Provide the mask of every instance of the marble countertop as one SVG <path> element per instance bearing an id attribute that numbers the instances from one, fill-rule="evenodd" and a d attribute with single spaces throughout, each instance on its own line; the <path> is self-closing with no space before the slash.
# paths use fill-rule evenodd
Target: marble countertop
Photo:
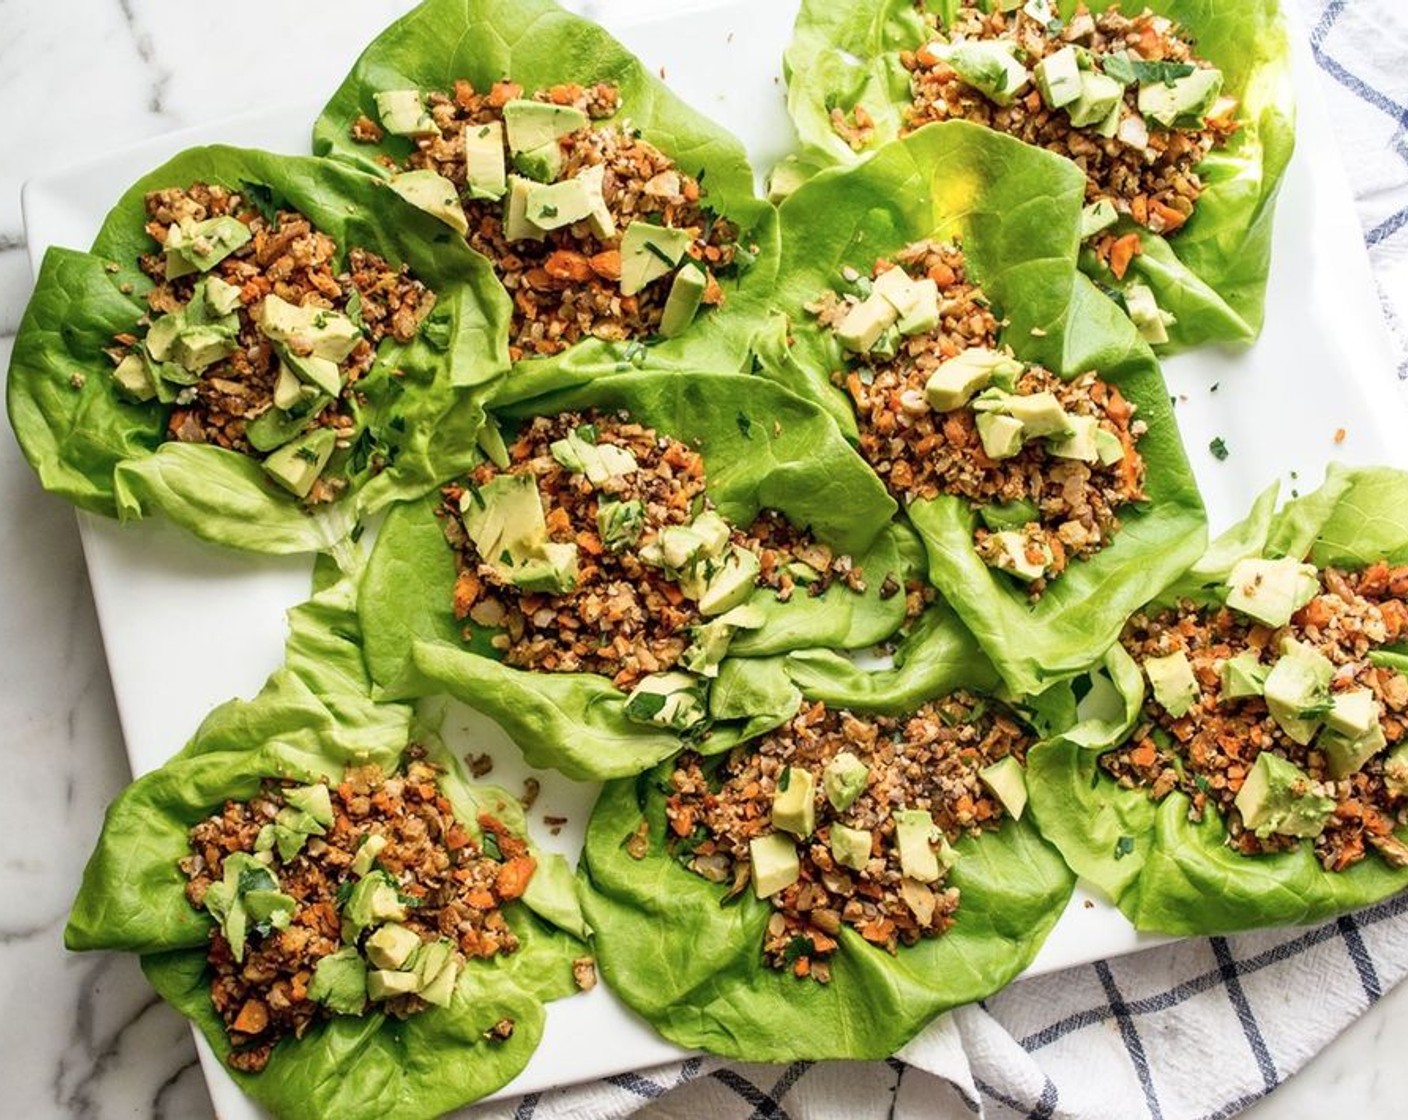
<path id="1" fill-rule="evenodd" d="M 6 651 L 0 676 L 0 714 L 7 731 L 8 778 L 0 798 L 8 824 L 0 871 L 0 1081 L 5 1090 L 0 1114 L 18 1117 L 198 1117 L 212 1114 L 186 1022 L 152 995 L 131 956 L 66 954 L 61 945 L 61 927 L 107 803 L 130 777 L 73 514 L 65 504 L 42 494 L 8 430 L 0 438 L 0 647 Z M 394 0 L 345 0 L 298 4 L 253 0 L 219 9 L 137 0 L 0 0 L 0 134 L 7 139 L 0 171 L 0 367 L 8 365 L 15 330 L 31 288 L 19 200 L 23 180 L 166 131 L 334 88 L 363 44 L 367 29 L 382 25 L 407 6 Z M 1344 1115 L 1381 1114 L 1384 1101 L 1408 1099 L 1408 993 L 1393 991 L 1268 1100 L 1244 1115 L 1261 1120 L 1319 1116 L 1329 1098 Z M 643 0 L 603 0 L 594 7 L 613 13 L 652 6 Z M 224 61 L 247 50 L 237 66 Z"/>

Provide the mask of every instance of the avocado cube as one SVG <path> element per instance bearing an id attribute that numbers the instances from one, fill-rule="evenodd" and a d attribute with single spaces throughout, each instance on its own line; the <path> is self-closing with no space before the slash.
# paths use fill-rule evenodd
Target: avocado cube
<path id="1" fill-rule="evenodd" d="M 414 971 L 422 990 L 436 978 L 446 965 L 454 960 L 455 948 L 451 941 L 442 938 L 431 942 L 421 943 L 411 959 L 404 967 Z"/>
<path id="2" fill-rule="evenodd" d="M 828 800 L 837 813 L 846 812 L 868 786 L 869 767 L 856 755 L 848 751 L 841 751 L 830 760 L 823 771 L 823 788 Z"/>
<path id="3" fill-rule="evenodd" d="M 627 227 L 621 241 L 621 292 L 628 296 L 638 294 L 650 283 L 674 270 L 684 257 L 692 239 L 688 231 L 655 225 L 644 221 L 632 221 Z"/>
<path id="4" fill-rule="evenodd" d="M 1332 708 L 1324 719 L 1328 729 L 1352 740 L 1369 734 L 1379 726 L 1381 707 L 1371 690 L 1362 688 L 1336 693 L 1332 697 Z"/>
<path id="5" fill-rule="evenodd" d="M 353 874 L 359 877 L 366 876 L 370 872 L 377 857 L 387 844 L 386 836 L 376 833 L 366 833 L 355 853 L 351 869 Z"/>
<path id="6" fill-rule="evenodd" d="M 366 876 L 357 881 L 342 909 L 344 941 L 354 941 L 362 930 L 386 921 L 404 922 L 406 914 L 393 884 L 386 872 L 377 872 Z"/>
<path id="7" fill-rule="evenodd" d="M 667 299 L 660 324 L 660 334 L 667 339 L 677 337 L 692 325 L 702 301 L 708 282 L 706 273 L 691 261 L 676 274 Z"/>
<path id="8" fill-rule="evenodd" d="M 1221 667 L 1221 699 L 1228 700 L 1264 695 L 1266 679 L 1270 671 L 1269 667 L 1261 663 L 1256 652 L 1248 650 L 1224 661 Z"/>
<path id="9" fill-rule="evenodd" d="M 362 338 L 361 331 L 346 314 L 314 305 L 294 305 L 272 294 L 265 297 L 260 308 L 258 327 L 265 336 L 287 348 L 339 363 L 346 359 Z"/>
<path id="10" fill-rule="evenodd" d="M 1123 100 L 1113 105 L 1106 117 L 1093 127 L 1097 134 L 1104 138 L 1114 138 L 1120 131 L 1120 127 L 1124 116 L 1125 106 Z"/>
<path id="11" fill-rule="evenodd" d="M 350 1015 L 362 1015 L 367 1001 L 367 965 L 354 947 L 349 946 L 318 959 L 313 976 L 308 988 L 308 998 L 324 1005 L 335 1014 Z"/>
<path id="12" fill-rule="evenodd" d="M 1005 571 L 1026 582 L 1030 582 L 1043 577 L 1054 559 L 1048 544 L 1033 542 L 1032 546 L 1040 553 L 1039 562 L 1028 558 L 1028 541 L 1021 532 L 1006 530 L 994 534 L 999 543 L 1000 550 L 994 559 L 989 562 L 1000 570 Z"/>
<path id="13" fill-rule="evenodd" d="M 328 406 L 331 399 L 316 393 L 305 385 L 300 391 L 308 396 L 299 398 L 293 411 L 286 411 L 278 407 L 268 409 L 246 424 L 246 439 L 256 451 L 271 452 L 286 445 L 306 430 Z"/>
<path id="14" fill-rule="evenodd" d="M 514 168 L 524 176 L 540 184 L 552 184 L 560 175 L 566 162 L 560 144 L 555 140 L 535 149 L 514 154 L 513 159 Z"/>
<path id="15" fill-rule="evenodd" d="M 682 672 L 655 673 L 642 678 L 626 698 L 623 714 L 634 722 L 669 728 L 678 731 L 686 731 L 706 721 L 708 714 L 704 699 L 704 683 L 692 675 Z"/>
<path id="16" fill-rule="evenodd" d="M 527 555 L 518 559 L 512 569 L 510 579 L 514 586 L 530 592 L 539 592 L 549 594 L 564 594 L 572 590 L 578 579 L 578 549 L 575 543 L 559 543 L 549 542 L 540 546 L 540 555 Z"/>
<path id="17" fill-rule="evenodd" d="M 336 435 L 334 429 L 323 427 L 308 433 L 278 448 L 269 454 L 262 464 L 265 471 L 274 481 L 300 499 L 306 497 L 329 460 L 335 447 Z"/>
<path id="18" fill-rule="evenodd" d="M 144 359 L 139 353 L 127 353 L 112 372 L 112 379 L 120 394 L 130 401 L 140 403 L 152 400 L 157 394 L 157 387 Z"/>
<path id="19" fill-rule="evenodd" d="M 1223 82 L 1222 71 L 1212 68 L 1200 68 L 1187 75 L 1176 79 L 1170 84 L 1161 81 L 1141 84 L 1138 94 L 1138 109 L 1145 117 L 1167 128 L 1183 126 L 1196 127 L 1221 93 Z"/>
<path id="20" fill-rule="evenodd" d="M 1068 435 L 1047 440 L 1047 451 L 1052 457 L 1076 460 L 1087 463 L 1098 463 L 1097 433 L 1101 430 L 1096 417 L 1073 414 L 1066 419 L 1071 430 Z"/>
<path id="21" fill-rule="evenodd" d="M 869 354 L 877 359 L 886 360 L 892 359 L 898 354 L 902 339 L 896 323 L 881 331 L 880 337 L 872 344 Z"/>
<path id="22" fill-rule="evenodd" d="M 1080 241 L 1085 241 L 1110 228 L 1117 224 L 1119 216 L 1117 209 L 1110 200 L 1102 198 L 1083 207 L 1080 223 Z"/>
<path id="23" fill-rule="evenodd" d="M 1123 462 L 1126 453 L 1124 445 L 1118 436 L 1102 427 L 1098 427 L 1095 434 L 1095 446 L 1097 458 L 1101 465 L 1108 467 Z"/>
<path id="24" fill-rule="evenodd" d="M 773 795 L 771 818 L 773 829 L 789 832 L 801 839 L 806 840 L 815 829 L 815 782 L 811 773 L 803 768 L 792 766 L 784 770 Z"/>
<path id="25" fill-rule="evenodd" d="M 1158 703 L 1175 719 L 1185 715 L 1200 695 L 1200 690 L 1190 662 L 1185 652 L 1180 650 L 1172 654 L 1160 657 L 1151 657 L 1145 660 L 1144 669 Z"/>
<path id="26" fill-rule="evenodd" d="M 919 882 L 928 883 L 938 880 L 942 873 L 933 845 L 939 840 L 942 834 L 935 825 L 929 811 L 904 809 L 894 811 L 895 840 L 899 853 L 902 871 L 904 875 Z"/>
<path id="27" fill-rule="evenodd" d="M 979 770 L 979 778 L 1000 801 L 1013 820 L 1020 820 L 1027 804 L 1028 796 L 1022 764 L 1013 756 L 1007 756 Z"/>
<path id="28" fill-rule="evenodd" d="M 972 40 L 943 45 L 940 54 L 963 82 L 977 90 L 998 105 L 1009 106 L 1030 82 L 1030 73 L 1015 57 L 1016 44 L 1010 41 Z"/>
<path id="29" fill-rule="evenodd" d="M 750 857 L 753 887 L 757 898 L 765 899 L 793 884 L 800 878 L 800 863 L 794 841 L 786 834 L 775 832 L 750 840 Z"/>
<path id="30" fill-rule="evenodd" d="M 941 363 L 926 381 L 925 394 L 930 407 L 939 412 L 949 412 L 964 407 L 976 393 L 985 388 L 999 375 L 1020 376 L 1023 369 L 1021 363 L 1004 353 L 981 347 L 972 347 Z"/>
<path id="31" fill-rule="evenodd" d="M 468 231 L 468 221 L 460 202 L 457 189 L 451 181 L 433 171 L 425 168 L 394 174 L 389 181 L 390 188 L 409 203 L 443 222 L 463 237 Z"/>
<path id="32" fill-rule="evenodd" d="M 371 1001 L 383 1001 L 415 993 L 417 989 L 417 979 L 414 973 L 382 969 L 378 969 L 367 972 L 367 994 Z"/>
<path id="33" fill-rule="evenodd" d="M 364 947 L 367 958 L 376 969 L 400 970 L 414 952 L 421 947 L 421 939 L 415 931 L 399 923 L 388 923 L 378 928 L 368 935 Z"/>
<path id="34" fill-rule="evenodd" d="M 197 373 L 234 353 L 238 341 L 223 329 L 209 326 L 195 326 L 184 329 L 177 336 L 173 348 L 176 361 L 188 372 Z"/>
<path id="35" fill-rule="evenodd" d="M 847 313 L 834 328 L 836 336 L 844 348 L 853 353 L 870 353 L 885 332 L 896 324 L 899 316 L 893 305 L 881 295 L 873 292 L 865 300 L 852 306 Z"/>
<path id="36" fill-rule="evenodd" d="M 897 326 L 900 334 L 905 337 L 927 333 L 937 329 L 941 321 L 941 306 L 937 282 L 930 278 L 926 277 L 914 283 L 914 300 L 910 311 L 902 314 Z"/>
<path id="37" fill-rule="evenodd" d="M 287 412 L 298 410 L 300 406 L 317 395 L 315 390 L 300 380 L 287 364 L 281 362 L 278 371 L 273 392 L 273 401 L 275 408 Z"/>
<path id="38" fill-rule="evenodd" d="M 527 218 L 527 199 L 537 184 L 518 175 L 508 175 L 508 197 L 504 221 L 504 235 L 509 241 L 528 240 L 542 240 L 545 231 Z"/>
<path id="39" fill-rule="evenodd" d="M 1360 770 L 1365 763 L 1386 747 L 1387 741 L 1382 728 L 1376 720 L 1370 730 L 1357 737 L 1343 734 L 1327 729 L 1321 736 L 1317 745 L 1326 757 L 1329 775 L 1332 779 L 1341 780 Z"/>
<path id="40" fill-rule="evenodd" d="M 586 113 L 573 106 L 557 105 L 525 99 L 515 99 L 507 102 L 502 109 L 510 151 L 516 154 L 532 150 L 554 142 L 564 136 L 589 126 Z"/>
<path id="41" fill-rule="evenodd" d="M 466 182 L 471 199 L 499 200 L 507 191 L 503 125 L 498 120 L 481 124 L 466 124 L 462 133 L 466 167 Z"/>
<path id="42" fill-rule="evenodd" d="M 179 314 L 169 313 L 161 316 L 153 322 L 144 340 L 146 351 L 155 360 L 162 363 L 171 359 L 175 341 L 183 326 L 183 320 Z"/>
<path id="43" fill-rule="evenodd" d="M 241 288 L 229 283 L 217 276 L 212 275 L 205 278 L 203 282 L 203 299 L 205 304 L 214 315 L 221 316 L 233 314 L 242 304 Z"/>
<path id="44" fill-rule="evenodd" d="M 249 241 L 252 235 L 248 227 L 234 217 L 223 215 L 202 221 L 174 226 L 170 229 L 163 249 L 166 259 L 166 279 L 172 279 L 195 272 L 207 272 Z"/>
<path id="45" fill-rule="evenodd" d="M 753 593 L 760 570 L 760 561 L 757 555 L 750 550 L 736 546 L 731 548 L 722 562 L 709 578 L 703 592 L 698 598 L 698 607 L 702 616 L 709 617 L 724 613 L 743 603 Z"/>
<path id="46" fill-rule="evenodd" d="M 579 172 L 576 178 L 582 183 L 591 207 L 588 218 L 593 235 L 600 240 L 607 241 L 615 238 L 618 232 L 615 220 L 604 198 L 605 172 L 605 165 L 593 165 Z"/>
<path id="47" fill-rule="evenodd" d="M 1052 392 L 1044 391 L 1039 393 L 1009 396 L 1005 402 L 1003 411 L 1023 423 L 1026 438 L 1051 437 L 1066 438 L 1074 432 L 1071 415 L 1065 412 L 1056 396 Z"/>
<path id="48" fill-rule="evenodd" d="M 1152 289 L 1147 284 L 1132 282 L 1124 289 L 1124 296 L 1127 312 L 1143 339 L 1152 345 L 1161 345 L 1170 341 L 1167 328 L 1175 321 L 1174 317 L 1159 307 Z"/>
<path id="49" fill-rule="evenodd" d="M 1324 719 L 1321 712 L 1328 709 L 1328 688 L 1334 672 L 1334 665 L 1317 651 L 1289 638 L 1283 646 L 1283 655 L 1276 661 L 1266 679 L 1264 695 L 1271 716 L 1292 741 L 1302 745 L 1310 744 Z"/>
<path id="50" fill-rule="evenodd" d="M 374 92 L 373 98 L 381 125 L 388 134 L 410 137 L 430 136 L 439 135 L 439 128 L 426 109 L 419 89 L 403 89 Z"/>
<path id="51" fill-rule="evenodd" d="M 1313 565 L 1303 564 L 1292 558 L 1277 559 L 1247 558 L 1236 563 L 1228 577 L 1226 605 L 1272 628 L 1280 628 L 1287 625 L 1296 611 L 1311 601 L 1319 592 L 1319 573 Z"/>
<path id="52" fill-rule="evenodd" d="M 456 984 L 461 971 L 460 961 L 453 959 L 448 960 L 428 983 L 423 983 L 419 992 L 420 998 L 432 1006 L 445 1007 L 449 1006 L 453 1000 Z"/>
<path id="53" fill-rule="evenodd" d="M 1041 59 L 1034 68 L 1034 76 L 1038 90 L 1047 106 L 1053 110 L 1061 108 L 1077 100 L 1082 92 L 1081 72 L 1075 47 L 1068 45 Z"/>
<path id="54" fill-rule="evenodd" d="M 1306 838 L 1318 837 L 1335 808 L 1335 801 L 1319 792 L 1317 786 L 1303 770 L 1268 750 L 1263 750 L 1257 757 L 1234 801 L 1245 826 L 1263 840 L 1274 834 Z"/>
<path id="55" fill-rule="evenodd" d="M 870 830 L 851 828 L 839 823 L 832 823 L 829 830 L 829 843 L 833 859 L 839 865 L 858 871 L 864 871 L 869 861 L 872 848 L 872 834 Z"/>
<path id="56" fill-rule="evenodd" d="M 889 302 L 896 311 L 897 317 L 902 318 L 917 310 L 919 297 L 917 281 L 913 279 L 900 267 L 893 267 L 880 274 L 873 282 L 872 293 L 879 294 Z"/>
<path id="57" fill-rule="evenodd" d="M 243 893 L 243 903 L 251 919 L 257 923 L 266 923 L 274 929 L 287 929 L 297 906 L 296 899 L 276 889 L 253 889 Z"/>
<path id="58" fill-rule="evenodd" d="M 1112 112 L 1118 111 L 1123 101 L 1124 87 L 1120 82 L 1103 74 L 1083 70 L 1080 74 L 1081 89 L 1079 97 L 1065 107 L 1073 127 L 1101 126 L 1107 122 Z"/>
<path id="59" fill-rule="evenodd" d="M 997 461 L 1014 457 L 1020 453 L 1023 447 L 1024 426 L 1021 421 L 1009 416 L 987 412 L 976 415 L 976 426 L 987 458 Z"/>
<path id="60" fill-rule="evenodd" d="M 302 356 L 286 349 L 280 348 L 280 377 L 286 369 L 300 381 L 332 397 L 340 396 L 343 388 L 343 379 L 337 362 L 314 355 Z"/>

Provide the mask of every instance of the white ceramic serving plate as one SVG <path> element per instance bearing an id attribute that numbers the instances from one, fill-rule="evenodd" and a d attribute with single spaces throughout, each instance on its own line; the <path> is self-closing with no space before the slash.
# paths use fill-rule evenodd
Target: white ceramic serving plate
<path id="1" fill-rule="evenodd" d="M 1394 436 L 1404 414 L 1359 227 L 1304 37 L 1298 34 L 1299 146 L 1282 190 L 1265 335 L 1250 352 L 1201 352 L 1171 360 L 1165 372 L 1215 533 L 1243 515 L 1257 493 L 1276 478 L 1301 491 L 1315 486 L 1328 460 L 1408 465 L 1405 441 Z M 251 696 L 281 660 L 285 610 L 308 596 L 309 560 L 277 560 L 218 550 L 159 520 L 126 526 L 80 513 L 81 534 L 133 772 L 152 770 L 178 749 L 212 707 L 235 695 Z M 611 28 L 684 98 L 743 138 L 756 168 L 767 169 L 790 148 L 793 138 L 784 109 L 780 62 L 797 3 L 694 0 L 659 16 L 656 5 L 639 5 L 639 16 L 614 20 Z M 171 134 L 26 185 L 22 202 L 34 268 L 50 244 L 85 249 L 122 188 L 174 153 L 197 143 L 222 142 L 304 153 L 317 104 L 311 103 Z M 680 1056 L 600 986 L 590 994 L 551 1004 L 544 1041 L 524 1072 L 498 1095 L 529 1092 L 665 1062 Z M 1137 934 L 1112 906 L 1079 890 L 1029 972 L 1045 972 L 1157 944 L 1163 939 Z M 595 789 L 548 772 L 533 772 L 543 787 L 531 814 L 538 842 L 576 859 Z M 497 761 L 491 780 L 517 792 L 529 773 L 500 729 L 464 707 L 450 706 L 445 736 L 460 753 L 488 751 Z M 228 1120 L 259 1115 L 202 1043 L 201 1050 L 218 1112 Z M 1213 437 L 1222 437 L 1231 454 L 1220 462 L 1207 449 Z M 555 837 L 541 821 L 545 815 L 569 821 Z"/>

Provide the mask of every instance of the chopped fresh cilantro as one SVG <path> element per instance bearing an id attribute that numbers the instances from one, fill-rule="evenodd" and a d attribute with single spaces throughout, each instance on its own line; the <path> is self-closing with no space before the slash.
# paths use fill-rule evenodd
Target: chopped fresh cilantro
<path id="1" fill-rule="evenodd" d="M 741 411 L 737 413 L 736 422 L 741 435 L 746 439 L 752 439 L 752 423 L 751 418 Z"/>
<path id="2" fill-rule="evenodd" d="M 1226 443 L 1223 438 L 1219 436 L 1214 438 L 1209 444 L 1209 450 L 1217 461 L 1224 461 L 1228 458 L 1230 453 Z"/>
<path id="3" fill-rule="evenodd" d="M 1134 849 L 1134 841 L 1133 837 L 1126 835 L 1122 835 L 1117 840 L 1114 851 L 1114 859 L 1119 860 L 1132 853 Z"/>

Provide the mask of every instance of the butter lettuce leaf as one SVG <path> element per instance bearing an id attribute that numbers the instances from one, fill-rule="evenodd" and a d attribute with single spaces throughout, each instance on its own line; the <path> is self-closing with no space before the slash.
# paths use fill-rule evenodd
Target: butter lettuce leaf
<path id="1" fill-rule="evenodd" d="M 574 410 L 628 411 L 632 419 L 701 450 L 709 493 L 724 518 L 746 529 L 763 509 L 775 509 L 841 553 L 850 554 L 866 575 L 863 595 L 837 582 L 815 599 L 799 590 L 790 603 L 777 603 L 772 592 L 760 588 L 749 601 L 764 607 L 765 625 L 730 646 L 730 654 L 759 657 L 810 647 L 863 647 L 882 641 L 902 626 L 905 610 L 904 581 L 920 561 L 913 533 L 891 521 L 896 508 L 876 477 L 851 449 L 826 413 L 761 377 L 643 371 L 604 378 L 500 411 L 496 416 L 506 427 L 525 417 Z M 445 690 L 500 722 L 534 765 L 555 767 L 572 777 L 599 778 L 636 773 L 681 748 L 679 733 L 631 722 L 624 714 L 626 694 L 601 675 L 535 673 L 505 666 L 481 627 L 467 645 L 451 610 L 456 568 L 431 497 L 391 511 L 380 531 L 359 596 L 369 669 L 381 696 L 398 698 Z M 738 693 L 704 742 L 704 749 L 722 749 L 738 740 L 738 719 L 763 715 L 778 723 L 792 711 L 775 690 L 757 694 L 763 711 L 737 711 Z M 887 592 L 888 576 L 901 588 Z"/>
<path id="2" fill-rule="evenodd" d="M 1184 935 L 1226 933 L 1255 927 L 1310 923 L 1371 904 L 1408 887 L 1408 870 L 1390 868 L 1374 851 L 1344 872 L 1324 871 L 1308 842 L 1282 853 L 1244 856 L 1229 848 L 1222 815 L 1211 809 L 1200 822 L 1189 821 L 1190 798 L 1176 791 L 1157 803 L 1142 789 L 1123 789 L 1097 765 L 1101 752 L 1123 744 L 1137 721 L 1144 688 L 1142 671 L 1121 646 L 1108 653 L 1103 666 L 1121 698 L 1121 713 L 1102 726 L 1086 722 L 1032 751 L 1028 757 L 1030 809 L 1043 835 L 1059 848 L 1072 870 L 1108 895 L 1137 928 Z M 1331 466 L 1323 487 L 1267 515 L 1275 500 L 1275 489 L 1263 496 L 1248 519 L 1215 542 L 1199 576 L 1191 577 L 1177 588 L 1182 596 L 1213 606 L 1226 598 L 1218 584 L 1242 556 L 1307 557 L 1318 565 L 1336 565 L 1352 570 L 1384 558 L 1393 564 L 1408 562 L 1408 473 L 1383 468 L 1353 469 Z"/>
<path id="3" fill-rule="evenodd" d="M 764 322 L 777 267 L 778 237 L 773 206 L 755 196 L 754 174 L 742 145 L 732 135 L 683 102 L 622 45 L 597 24 L 567 12 L 550 0 L 427 0 L 385 29 L 371 42 L 319 116 L 313 135 L 313 152 L 353 164 L 375 175 L 389 174 L 378 155 L 402 159 L 411 151 L 407 139 L 391 136 L 374 145 L 353 141 L 349 129 L 361 114 L 376 119 L 375 92 L 409 88 L 450 92 L 456 79 L 468 80 L 479 92 L 506 78 L 520 84 L 526 93 L 564 83 L 612 83 L 620 90 L 620 111 L 606 123 L 628 124 L 702 185 L 705 206 L 740 229 L 740 241 L 756 255 L 745 271 L 719 277 L 726 298 L 722 306 L 701 313 L 692 327 L 677 339 L 650 339 L 649 368 L 739 370 L 746 368 L 753 338 Z M 499 391 L 500 401 L 518 401 L 640 364 L 646 353 L 643 344 L 592 339 L 581 341 L 559 355 L 521 359 Z"/>
<path id="4" fill-rule="evenodd" d="M 1234 5 L 1214 5 L 1202 0 L 1144 0 L 1124 7 L 1130 15 L 1147 7 L 1180 23 L 1197 43 L 1197 51 L 1223 72 L 1226 94 L 1238 98 L 1240 129 L 1227 145 L 1205 157 L 1198 170 L 1205 187 L 1192 220 L 1169 240 L 1126 222 L 1120 232 L 1138 231 L 1143 247 L 1127 279 L 1141 279 L 1153 289 L 1160 307 L 1176 317 L 1166 349 L 1175 350 L 1206 343 L 1250 343 L 1262 327 L 1276 197 L 1294 146 L 1294 107 L 1290 75 L 1290 42 L 1276 0 L 1252 0 Z M 900 52 L 916 50 L 930 38 L 922 13 L 937 15 L 942 27 L 958 7 L 956 0 L 878 0 L 804 0 L 785 59 L 789 111 L 801 142 L 805 166 L 851 165 L 901 134 L 910 97 L 909 75 L 900 62 Z M 874 131 L 856 151 L 830 125 L 833 108 L 849 115 L 861 105 L 874 121 Z M 1083 264 L 1098 281 L 1120 287 L 1105 267 L 1088 255 Z M 1073 0 L 1054 5 L 1067 17 L 1076 6 Z"/>
<path id="5" fill-rule="evenodd" d="M 45 488 L 91 511 L 128 520 L 161 513 L 208 541 L 265 554 L 318 551 L 336 547 L 360 519 L 396 500 L 414 498 L 468 463 L 483 414 L 481 400 L 507 369 L 508 300 L 485 262 L 465 246 L 437 242 L 437 223 L 373 177 L 324 161 L 214 145 L 185 151 L 133 184 L 109 213 L 89 253 L 54 247 L 47 254 L 16 340 L 7 385 L 9 416 L 22 448 Z M 351 247 L 362 247 L 411 270 L 438 298 L 421 332 L 409 344 L 383 339 L 373 368 L 359 383 L 358 439 L 335 453 L 328 471 L 349 480 L 349 496 L 311 513 L 269 479 L 254 459 L 210 445 L 163 442 L 169 405 L 127 403 L 115 392 L 107 353 L 118 333 L 140 334 L 150 282 L 137 263 L 156 246 L 145 231 L 144 195 L 152 190 L 203 182 L 219 183 L 264 203 L 297 209 L 338 243 L 337 268 Z"/>
<path id="6" fill-rule="evenodd" d="M 858 430 L 850 400 L 831 378 L 845 364 L 840 345 L 804 308 L 818 296 L 843 284 L 842 271 L 849 266 L 867 274 L 875 262 L 920 239 L 961 237 L 970 273 L 1008 322 L 1002 338 L 1019 357 L 1069 377 L 1092 369 L 1121 390 L 1150 428 L 1138 445 L 1147 465 L 1146 502 L 1121 510 L 1122 527 L 1112 544 L 1087 560 L 1073 562 L 1032 605 L 1022 585 L 985 565 L 971 543 L 977 514 L 953 496 L 911 502 L 906 512 L 927 546 L 930 581 L 945 595 L 1014 693 L 1034 693 L 1093 664 L 1116 638 L 1130 612 L 1159 593 L 1195 561 L 1205 545 L 1205 517 L 1156 360 L 1128 320 L 1075 266 L 1084 177 L 1068 162 L 964 121 L 929 127 L 881 149 L 859 166 L 824 171 L 798 189 L 780 208 L 785 250 L 777 296 L 778 319 L 759 351 L 763 373 L 828 409 L 850 435 Z"/>
<path id="7" fill-rule="evenodd" d="M 726 888 L 691 873 L 668 850 L 665 804 L 671 761 L 637 778 L 607 782 L 589 823 L 580 870 L 584 911 L 595 932 L 599 968 L 611 989 L 664 1036 L 678 1045 L 751 1061 L 846 1058 L 873 1059 L 889 1056 L 935 1016 L 950 1008 L 984 998 L 1017 976 L 1032 960 L 1072 894 L 1074 878 L 1027 818 L 955 844 L 960 857 L 946 882 L 962 891 L 954 928 L 890 955 L 844 925 L 826 986 L 766 967 L 761 949 L 772 907 L 747 890 L 736 901 L 724 902 Z M 908 645 L 910 666 L 927 665 L 926 700 L 962 688 L 986 689 L 996 678 L 952 618 L 935 615 Z M 898 712 L 915 705 L 892 700 L 885 688 L 895 679 L 882 671 L 869 683 L 845 659 L 802 654 L 784 660 L 806 697 L 865 711 Z M 648 828 L 646 853 L 637 860 L 626 849 L 644 820 Z M 953 656 L 966 646 L 971 658 Z"/>

